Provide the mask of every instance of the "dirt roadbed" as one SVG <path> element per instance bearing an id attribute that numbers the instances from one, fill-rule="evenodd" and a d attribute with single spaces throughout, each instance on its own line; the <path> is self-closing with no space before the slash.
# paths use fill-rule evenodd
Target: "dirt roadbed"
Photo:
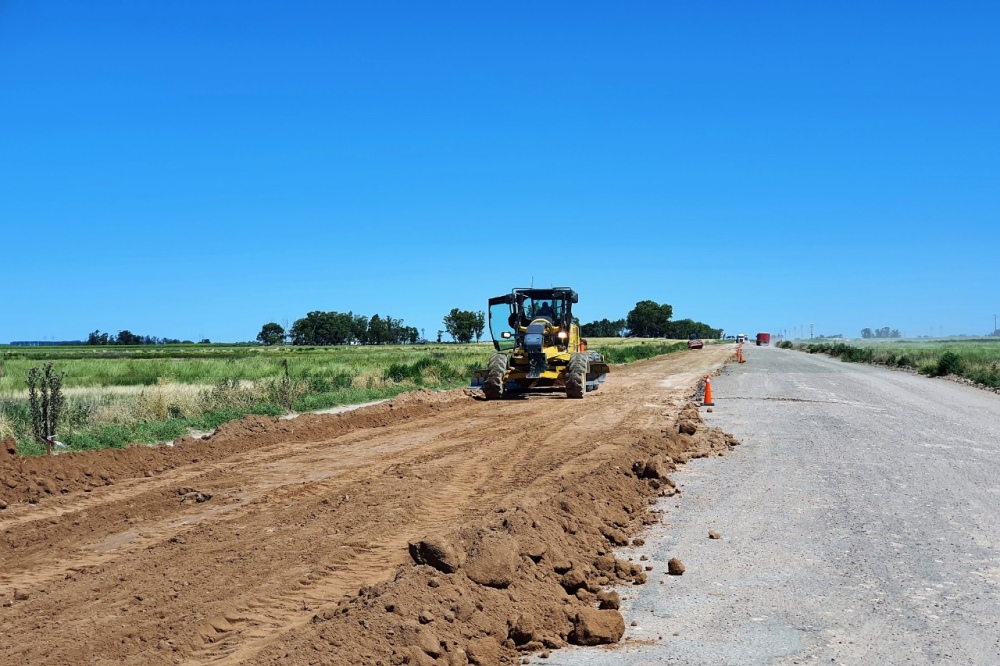
<path id="1" fill-rule="evenodd" d="M 605 587 L 620 582 L 645 583 L 642 563 L 617 560 L 612 552 L 658 518 L 648 507 L 654 497 L 677 492 L 667 473 L 692 457 L 725 454 L 736 441 L 702 424 L 690 400 L 700 378 L 728 360 L 729 346 L 712 346 L 615 368 L 606 385 L 583 400 L 569 400 L 557 392 L 488 403 L 475 391 L 419 392 L 351 412 L 303 416 L 292 421 L 252 416 L 201 439 L 180 439 L 174 446 L 65 454 L 52 458 L 22 459 L 0 446 L 0 659 L 3 663 L 178 664 L 488 664 L 517 663 L 523 654 L 578 644 L 615 643 L 625 630 L 615 594 Z"/>

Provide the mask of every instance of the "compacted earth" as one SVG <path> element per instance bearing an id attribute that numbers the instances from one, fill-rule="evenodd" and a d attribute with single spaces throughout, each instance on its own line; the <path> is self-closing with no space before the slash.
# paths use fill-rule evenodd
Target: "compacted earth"
<path id="1" fill-rule="evenodd" d="M 625 629 L 614 585 L 646 583 L 647 563 L 617 559 L 615 549 L 641 538 L 642 529 L 660 519 L 650 506 L 656 497 L 679 492 L 668 474 L 690 458 L 725 454 L 736 442 L 731 436 L 702 424 L 694 401 L 704 378 L 729 360 L 730 346 L 712 346 L 614 368 L 602 388 L 578 401 L 552 391 L 486 402 L 478 391 L 415 392 L 388 402 L 343 413 L 305 415 L 289 420 L 252 416 L 200 438 L 184 438 L 169 445 L 20 459 L 11 439 L 0 450 L 0 663 L 93 664 L 509 664 L 571 644 L 591 645 L 617 643 Z"/>

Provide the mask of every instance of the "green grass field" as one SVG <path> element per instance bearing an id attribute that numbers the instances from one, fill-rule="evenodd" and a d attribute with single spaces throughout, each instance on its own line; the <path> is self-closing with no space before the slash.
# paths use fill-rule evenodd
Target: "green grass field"
<path id="1" fill-rule="evenodd" d="M 209 430 L 248 414 L 281 415 L 293 412 L 305 412 L 384 399 L 419 388 L 439 390 L 468 385 L 473 371 L 486 366 L 493 349 L 491 341 L 470 344 L 310 347 L 234 345 L 174 345 L 123 347 L 0 347 L 0 438 L 15 436 L 22 454 L 40 454 L 45 448 L 31 439 L 26 381 L 29 369 L 52 362 L 54 371 L 63 374 L 65 404 L 57 439 L 76 450 L 168 441 L 193 431 Z M 609 363 L 624 363 L 681 350 L 687 345 L 673 341 L 608 338 L 590 340 L 590 348 L 604 352 Z"/>
<path id="2" fill-rule="evenodd" d="M 978 338 L 974 339 L 908 340 L 852 340 L 847 342 L 819 341 L 797 343 L 794 347 L 812 353 L 826 353 L 849 362 L 859 362 L 914 369 L 919 372 L 931 376 L 957 375 L 991 388 L 1000 388 L 1000 338 Z"/>

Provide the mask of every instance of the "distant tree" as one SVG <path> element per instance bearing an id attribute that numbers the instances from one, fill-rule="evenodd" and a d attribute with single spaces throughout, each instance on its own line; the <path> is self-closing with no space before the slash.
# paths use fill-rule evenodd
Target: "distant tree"
<path id="1" fill-rule="evenodd" d="M 629 312 L 626 319 L 627 325 L 633 334 L 640 337 L 663 337 L 672 314 L 672 306 L 668 304 L 661 305 L 651 300 L 645 300 L 637 303 L 635 308 Z"/>
<path id="2" fill-rule="evenodd" d="M 402 319 L 395 319 L 388 315 L 384 318 L 385 326 L 385 336 L 384 343 L 389 344 L 404 344 L 416 339 L 416 328 L 405 326 Z"/>
<path id="3" fill-rule="evenodd" d="M 581 325 L 581 335 L 589 337 L 614 337 L 618 336 L 618 330 L 617 323 L 606 318 Z"/>
<path id="4" fill-rule="evenodd" d="M 199 344 L 211 344 L 211 340 L 208 338 L 204 338 L 199 341 Z"/>
<path id="5" fill-rule="evenodd" d="M 285 331 L 283 327 L 274 322 L 270 322 L 263 325 L 261 330 L 256 337 L 257 341 L 266 346 L 269 346 L 281 344 L 285 338 Z"/>
<path id="6" fill-rule="evenodd" d="M 288 337 L 293 345 L 313 345 L 318 346 L 348 344 L 395 344 L 414 343 L 420 337 L 416 327 L 406 326 L 402 319 L 396 319 L 389 315 L 374 314 L 370 319 L 366 316 L 347 313 L 312 311 L 302 318 L 295 321 L 288 333 Z"/>
<path id="7" fill-rule="evenodd" d="M 594 337 L 623 337 L 629 330 L 625 319 L 611 320 L 606 318 L 581 325 L 581 334 L 585 336 Z"/>
<path id="8" fill-rule="evenodd" d="M 892 338 L 901 338 L 902 336 L 901 332 L 897 329 L 894 329 L 890 332 L 889 337 Z"/>
<path id="9" fill-rule="evenodd" d="M 386 320 L 383 320 L 378 314 L 374 314 L 369 321 L 368 326 L 368 337 L 367 342 L 371 344 L 385 344 L 389 338 L 389 325 Z"/>
<path id="10" fill-rule="evenodd" d="M 350 321 L 349 326 L 350 334 L 355 342 L 364 342 L 368 337 L 368 329 L 369 321 L 367 316 L 361 315 L 353 315 L 353 313 L 349 312 Z"/>
<path id="11" fill-rule="evenodd" d="M 443 330 L 438 330 L 437 333 L 436 338 L 436 342 L 441 344 L 442 340 L 442 336 L 445 331 Z"/>
<path id="12" fill-rule="evenodd" d="M 861 336 L 866 339 L 875 337 L 874 336 L 874 334 L 871 328 L 864 328 L 861 332 Z"/>
<path id="13" fill-rule="evenodd" d="M 317 341 L 323 336 L 324 313 L 320 311 L 313 311 L 308 313 L 305 317 L 298 319 L 293 323 L 289 333 L 292 344 L 296 346 L 314 346 L 322 343 Z"/>
<path id="14" fill-rule="evenodd" d="M 89 345 L 109 345 L 109 334 L 105 332 L 103 334 L 100 330 L 96 330 L 89 334 L 86 344 Z"/>
<path id="15" fill-rule="evenodd" d="M 475 338 L 477 343 L 480 342 L 485 326 L 485 311 L 478 311 L 475 313 L 474 330 Z"/>
<path id="16" fill-rule="evenodd" d="M 119 331 L 115 344 L 120 345 L 138 345 L 142 344 L 142 337 L 133 333 L 126 329 Z"/>
<path id="17" fill-rule="evenodd" d="M 453 308 L 448 315 L 443 318 L 443 323 L 447 331 L 454 341 L 462 343 L 469 343 L 475 335 L 480 313 Z"/>
<path id="18" fill-rule="evenodd" d="M 692 334 L 701 339 L 715 339 L 720 337 L 722 332 L 721 329 L 715 329 L 706 324 L 688 319 L 669 322 L 663 332 L 662 337 L 677 339 L 689 339 Z"/>

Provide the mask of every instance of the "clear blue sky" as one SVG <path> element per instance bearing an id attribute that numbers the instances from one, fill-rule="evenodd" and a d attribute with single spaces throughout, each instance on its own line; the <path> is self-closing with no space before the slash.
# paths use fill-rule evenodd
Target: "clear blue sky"
<path id="1" fill-rule="evenodd" d="M 889 326 L 913 335 L 989 332 L 1000 309 L 1000 2 L 575 2 L 517 3 L 433 2 L 77 1 L 0 0 L 0 248 L 4 275 L 0 340 L 83 339 L 92 330 L 219 341 L 251 341 L 267 321 L 288 325 L 312 309 L 391 315 L 434 336 L 450 308 L 485 309 L 486 299 L 519 286 L 569 285 L 579 291 L 581 320 L 622 317 L 641 299 L 673 304 L 675 317 L 701 320 L 732 333 L 816 325 L 816 333 L 857 335 L 861 328 Z"/>

